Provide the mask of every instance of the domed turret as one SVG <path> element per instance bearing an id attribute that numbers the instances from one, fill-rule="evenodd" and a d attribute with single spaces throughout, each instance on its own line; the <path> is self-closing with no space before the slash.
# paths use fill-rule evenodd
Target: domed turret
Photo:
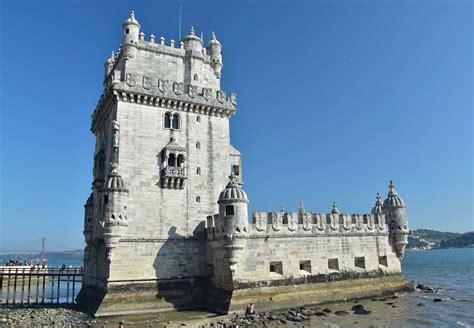
<path id="1" fill-rule="evenodd" d="M 111 252 L 117 245 L 124 231 L 128 224 L 126 210 L 128 202 L 128 191 L 125 187 L 123 180 L 117 170 L 118 166 L 117 163 L 111 163 L 112 168 L 107 180 L 102 191 L 103 204 L 105 208 L 101 224 L 103 228 L 102 233 L 107 251 L 107 256 L 110 262 L 111 258 Z"/>
<path id="2" fill-rule="evenodd" d="M 192 25 L 189 29 L 189 33 L 186 37 L 181 40 L 183 42 L 184 46 L 184 50 L 192 50 L 200 52 L 202 51 L 202 40 L 198 37 L 195 34 L 194 28 Z"/>
<path id="3" fill-rule="evenodd" d="M 398 257 L 402 258 L 404 253 L 405 248 L 408 243 L 408 235 L 409 233 L 407 220 L 406 207 L 405 202 L 399 197 L 394 185 L 393 181 L 390 181 L 389 190 L 387 197 L 383 202 L 382 211 L 387 215 L 388 219 L 389 227 L 391 234 L 394 247 Z"/>
<path id="4" fill-rule="evenodd" d="M 246 193 L 244 192 L 239 184 L 235 175 L 231 174 L 229 178 L 230 180 L 225 189 L 220 194 L 218 202 L 219 206 L 219 213 L 218 230 L 222 233 L 221 235 L 225 240 L 225 246 L 228 262 L 230 266 L 230 270 L 234 273 L 237 268 L 237 265 L 240 261 L 240 255 L 246 244 L 246 239 L 242 238 L 248 231 L 248 207 L 247 209 L 248 199 Z"/>
<path id="5" fill-rule="evenodd" d="M 381 197 L 380 193 L 377 192 L 376 198 L 376 202 L 374 207 L 372 208 L 371 213 L 374 214 L 382 214 L 383 212 L 383 208 L 382 210 L 383 204 L 381 198 Z"/>
<path id="6" fill-rule="evenodd" d="M 133 10 L 132 11 L 130 15 L 130 16 L 127 20 L 126 19 L 122 25 L 124 33 L 123 39 L 123 43 L 137 43 L 139 38 L 140 30 L 141 26 L 135 18 L 135 14 Z"/>
<path id="7" fill-rule="evenodd" d="M 213 67 L 215 75 L 219 78 L 220 78 L 221 72 L 223 66 L 222 59 L 222 45 L 217 39 L 214 33 L 215 32 L 212 32 L 212 36 L 206 48 L 207 49 L 207 53 L 210 57 L 211 62 L 211 66 Z"/>
<path id="8" fill-rule="evenodd" d="M 221 230 L 226 234 L 231 235 L 247 232 L 248 224 L 248 196 L 238 183 L 235 175 L 233 174 L 229 177 L 230 180 L 226 187 L 220 194 L 218 202 L 219 206 L 219 213 Z"/>
<path id="9" fill-rule="evenodd" d="M 117 170 L 118 166 L 116 163 L 112 163 L 112 169 L 109 175 L 104 187 L 105 189 L 114 190 L 125 190 L 125 186 L 121 176 L 119 174 Z"/>

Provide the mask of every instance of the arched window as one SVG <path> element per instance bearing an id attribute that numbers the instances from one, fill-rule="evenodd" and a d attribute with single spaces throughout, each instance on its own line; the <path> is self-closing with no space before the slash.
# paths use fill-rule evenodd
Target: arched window
<path id="1" fill-rule="evenodd" d="M 164 127 L 167 128 L 171 128 L 171 115 L 168 111 L 168 113 L 165 113 L 164 120 Z"/>
<path id="2" fill-rule="evenodd" d="M 196 142 L 196 149 L 200 149 L 200 142 Z"/>
<path id="3" fill-rule="evenodd" d="M 179 129 L 179 116 L 178 114 L 174 114 L 172 118 L 172 128 L 175 129 Z"/>
<path id="4" fill-rule="evenodd" d="M 194 74 L 194 81 L 198 81 L 198 74 Z"/>
<path id="5" fill-rule="evenodd" d="M 201 117 L 199 116 L 196 117 L 196 122 L 201 122 Z"/>
<path id="6" fill-rule="evenodd" d="M 200 167 L 197 167 L 196 169 L 196 173 L 197 175 L 201 175 L 201 171 Z"/>
<path id="7" fill-rule="evenodd" d="M 199 203 L 201 202 L 201 200 L 199 196 L 196 197 L 196 202 Z"/>
<path id="8" fill-rule="evenodd" d="M 184 167 L 184 155 L 180 154 L 179 156 L 178 154 L 177 161 L 177 166 L 180 167 Z"/>
<path id="9" fill-rule="evenodd" d="M 168 166 L 172 167 L 176 166 L 176 158 L 175 153 L 174 155 L 173 153 L 169 155 L 168 160 Z"/>

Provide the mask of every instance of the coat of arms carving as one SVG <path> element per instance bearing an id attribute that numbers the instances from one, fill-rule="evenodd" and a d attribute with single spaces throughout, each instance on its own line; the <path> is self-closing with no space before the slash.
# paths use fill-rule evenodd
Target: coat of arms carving
<path id="1" fill-rule="evenodd" d="M 142 85 L 144 89 L 148 90 L 152 88 L 152 78 L 148 76 L 143 76 L 143 78 Z"/>
<path id="2" fill-rule="evenodd" d="M 184 91 L 184 84 L 182 83 L 174 82 L 173 85 L 173 92 L 177 95 L 181 95 Z"/>
<path id="3" fill-rule="evenodd" d="M 163 80 L 159 79 L 158 82 L 158 90 L 163 93 L 167 91 L 168 91 L 169 87 L 169 81 L 167 80 Z"/>
<path id="4" fill-rule="evenodd" d="M 128 73 L 126 75 L 126 82 L 129 87 L 132 87 L 136 85 L 136 81 L 134 76 L 132 75 L 134 74 Z"/>

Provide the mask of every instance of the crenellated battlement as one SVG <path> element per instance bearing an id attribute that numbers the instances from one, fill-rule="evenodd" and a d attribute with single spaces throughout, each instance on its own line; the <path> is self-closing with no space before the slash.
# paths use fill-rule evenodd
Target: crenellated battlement
<path id="1" fill-rule="evenodd" d="M 254 236 L 277 236 L 316 235 L 328 235 L 339 236 L 343 234 L 351 235 L 356 234 L 361 235 L 379 233 L 389 234 L 389 228 L 386 219 L 385 214 L 361 214 L 331 213 L 317 213 L 279 212 L 252 212 L 252 221 L 248 226 L 247 237 L 251 238 Z M 212 235 L 218 235 L 222 232 L 218 222 L 219 215 L 217 215 L 207 217 L 207 226 L 208 232 Z"/>

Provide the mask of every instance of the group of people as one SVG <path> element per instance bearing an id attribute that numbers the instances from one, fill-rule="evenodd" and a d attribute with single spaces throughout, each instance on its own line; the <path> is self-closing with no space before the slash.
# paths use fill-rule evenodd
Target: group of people
<path id="1" fill-rule="evenodd" d="M 6 262 L 5 266 L 30 266 L 34 265 L 33 261 L 29 261 L 29 262 L 25 260 L 25 261 L 20 260 L 16 259 L 11 259 L 7 262 Z"/>

